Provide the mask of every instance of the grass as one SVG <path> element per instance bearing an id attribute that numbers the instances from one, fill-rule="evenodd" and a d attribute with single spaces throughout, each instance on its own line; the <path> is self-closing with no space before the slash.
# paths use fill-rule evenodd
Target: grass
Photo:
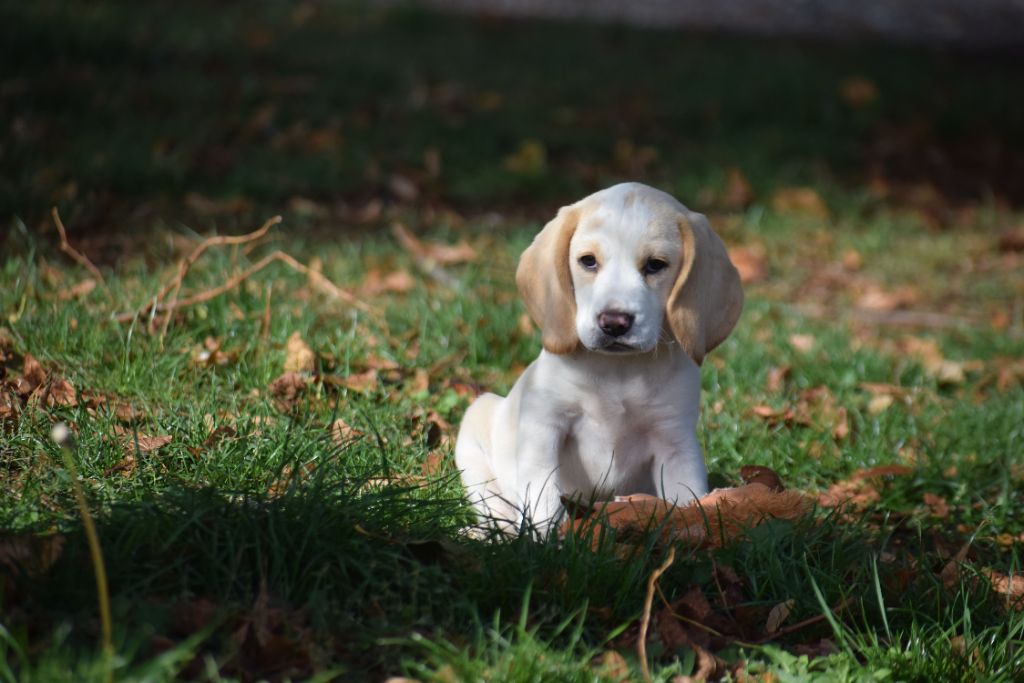
<path id="1" fill-rule="evenodd" d="M 562 24 L 473 20 L 339 7 L 283 3 L 162 6 L 97 3 L 81 8 L 43 2 L 0 7 L 0 58 L 18 68 L 0 84 L 0 105 L 13 122 L 0 147 L 0 211 L 8 226 L 0 270 L 0 398 L 12 396 L 27 353 L 77 388 L 77 406 L 18 404 L 0 426 L 0 605 L 0 676 L 7 680 L 103 680 L 105 666 L 87 540 L 51 425 L 73 425 L 76 463 L 97 526 L 112 594 L 116 680 L 376 680 L 402 674 L 425 680 L 614 680 L 641 676 L 634 645 L 648 577 L 664 556 L 653 534 L 624 554 L 609 538 L 469 540 L 458 531 L 470 521 L 443 431 L 453 429 L 477 389 L 506 392 L 539 347 L 537 332 L 524 327 L 512 277 L 517 256 L 554 207 L 620 178 L 636 178 L 664 187 L 710 216 L 730 247 L 751 252 L 766 272 L 747 286 L 748 304 L 736 332 L 704 363 L 702 437 L 714 482 L 734 485 L 743 464 L 770 465 L 788 485 L 817 494 L 868 466 L 900 464 L 911 473 L 869 482 L 874 499 L 852 515 L 824 509 L 802 523 L 769 522 L 713 551 L 683 551 L 658 585 L 672 603 L 696 586 L 743 637 L 713 642 L 715 653 L 763 680 L 1015 681 L 1021 674 L 1022 617 L 995 580 L 1021 571 L 1024 434 L 1021 254 L 997 248 L 998 234 L 1023 220 L 1008 169 L 1022 156 L 1015 72 L 1009 61 L 876 47 L 794 44 Z M 276 212 L 285 223 L 254 249 L 211 249 L 189 273 L 184 290 L 211 288 L 274 249 L 282 249 L 367 299 L 372 315 L 333 301 L 296 273 L 275 264 L 230 293 L 176 312 L 164 334 L 143 315 L 119 324 L 111 316 L 145 307 L 201 233 L 249 231 Z M 478 256 L 448 269 L 458 285 L 444 286 L 422 272 L 386 229 L 399 220 L 425 239 L 473 244 Z M 316 352 L 318 381 L 289 406 L 271 393 L 294 331 Z M 101 265 L 110 291 L 71 292 L 90 275 L 59 252 L 47 213 L 58 204 L 75 244 Z M 655 680 L 693 672 L 697 655 L 650 635 L 648 646 Z M 940 313 L 949 326 L 895 327 L 892 306 L 864 307 L 878 293 L 909 297 L 899 308 Z M 373 271 L 410 275 L 408 292 L 366 290 Z M 843 84 L 856 75 L 875 84 L 876 97 L 861 105 L 843 99 Z M 791 599 L 790 631 L 764 639 L 769 611 Z M 826 209 L 786 204 L 780 192 L 806 186 Z M 743 202 L 729 200 L 729 168 L 740 169 L 752 188 Z M 963 572 L 944 582 L 941 570 L 969 542 Z M 374 370 L 377 384 L 347 387 L 340 379 Z M 331 436 L 338 418 L 359 432 L 343 440 Z M 589 65 L 546 79 L 551 63 Z M 198 360 L 212 346 L 223 364 Z M 147 451 L 146 436 L 172 440 Z"/>

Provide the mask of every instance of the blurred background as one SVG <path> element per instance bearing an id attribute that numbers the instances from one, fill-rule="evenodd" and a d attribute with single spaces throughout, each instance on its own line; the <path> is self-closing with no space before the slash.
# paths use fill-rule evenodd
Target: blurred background
<path id="1" fill-rule="evenodd" d="M 269 212 L 285 214 L 286 225 L 321 225 L 343 230 L 376 223 L 409 208 L 421 224 L 460 224 L 467 216 L 543 218 L 558 206 L 620 179 L 657 184 L 701 211 L 736 212 L 756 203 L 791 202 L 868 211 L 879 205 L 905 207 L 934 229 L 955 225 L 964 206 L 1017 207 L 1024 199 L 1024 94 L 1020 39 L 1024 6 L 1016 0 L 860 2 L 766 0 L 715 4 L 656 0 L 636 3 L 516 0 L 431 0 L 418 3 L 283 2 L 40 2 L 0 4 L 0 218 L 50 233 L 48 209 L 59 205 L 74 237 L 183 221 L 197 228 L 249 226 Z M 774 197 L 779 188 L 812 186 L 819 197 Z"/>

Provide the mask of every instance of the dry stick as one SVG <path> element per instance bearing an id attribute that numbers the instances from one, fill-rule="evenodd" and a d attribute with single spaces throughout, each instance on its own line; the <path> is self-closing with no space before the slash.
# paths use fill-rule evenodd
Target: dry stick
<path id="1" fill-rule="evenodd" d="M 180 308 L 206 302 L 236 287 L 251 276 L 265 268 L 273 262 L 280 261 L 304 274 L 316 285 L 328 294 L 353 306 L 371 315 L 378 314 L 375 310 L 346 290 L 340 288 L 321 274 L 308 268 L 284 252 L 275 251 L 240 273 L 235 275 L 219 286 L 173 302 L 158 303 L 150 308 L 155 313 L 170 312 Z M 133 319 L 137 312 L 117 314 L 114 319 L 122 323 Z"/>
<path id="2" fill-rule="evenodd" d="M 110 298 L 110 291 L 104 277 L 97 267 L 82 253 L 72 247 L 68 241 L 66 231 L 59 214 L 57 207 L 53 206 L 51 211 L 52 217 L 59 233 L 60 239 L 60 243 L 59 248 L 65 253 L 82 266 L 86 268 L 99 282 Z"/>
<path id="3" fill-rule="evenodd" d="M 282 221 L 281 216 L 277 215 L 265 221 L 261 227 L 253 232 L 237 236 L 215 236 L 204 239 L 187 257 L 180 262 L 177 276 L 170 282 L 155 296 L 159 302 L 173 289 L 177 292 L 180 288 L 183 280 L 189 269 L 210 246 L 237 245 L 252 242 L 263 237 L 272 226 L 278 224 Z"/>
<path id="4" fill-rule="evenodd" d="M 647 659 L 646 646 L 646 638 L 650 620 L 654 595 L 657 581 L 660 577 L 673 564 L 675 557 L 675 546 L 671 546 L 666 560 L 652 572 L 648 580 L 647 591 L 640 628 L 639 636 L 637 645 L 638 655 L 644 680 L 648 683 L 652 681 Z"/>

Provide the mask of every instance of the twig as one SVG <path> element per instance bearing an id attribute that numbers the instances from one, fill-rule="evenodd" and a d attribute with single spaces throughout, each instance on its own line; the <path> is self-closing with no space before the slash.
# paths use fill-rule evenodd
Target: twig
<path id="1" fill-rule="evenodd" d="M 275 215 L 264 222 L 262 226 L 253 232 L 237 236 L 213 236 L 205 239 L 184 259 L 180 262 L 177 276 L 162 289 L 156 296 L 157 300 L 163 300 L 168 293 L 173 289 L 177 292 L 180 288 L 184 278 L 190 268 L 206 250 L 212 246 L 238 245 L 252 242 L 263 237 L 272 226 L 279 224 L 282 220 L 281 215 Z"/>
<path id="2" fill-rule="evenodd" d="M 82 253 L 72 247 L 68 241 L 65 227 L 59 215 L 58 209 L 55 205 L 51 211 L 52 216 L 60 237 L 60 243 L 59 247 L 61 251 L 68 255 L 79 264 L 84 267 L 97 279 L 104 289 L 109 299 L 110 296 L 110 290 L 102 274 L 96 266 Z"/>
<path id="3" fill-rule="evenodd" d="M 272 282 L 267 285 L 265 305 L 261 322 L 261 331 L 260 335 L 261 339 L 266 339 L 269 337 L 272 319 L 271 316 L 271 303 L 273 284 Z"/>
<path id="4" fill-rule="evenodd" d="M 243 271 L 230 278 L 221 285 L 198 293 L 188 297 L 167 302 L 157 303 L 150 308 L 155 313 L 168 313 L 177 309 L 206 302 L 236 287 L 253 275 L 275 262 L 279 261 L 304 274 L 325 293 L 372 315 L 376 311 L 349 292 L 337 286 L 321 274 L 314 271 L 284 252 L 275 251 Z M 115 320 L 123 322 L 133 319 L 138 313 L 130 312 L 116 315 Z"/>
<path id="5" fill-rule="evenodd" d="M 392 226 L 391 231 L 401 246 L 412 255 L 416 264 L 425 274 L 444 286 L 454 289 L 459 287 L 460 282 L 443 268 L 428 252 L 420 240 L 413 235 L 400 223 L 396 222 Z"/>
<path id="6" fill-rule="evenodd" d="M 675 546 L 671 546 L 667 557 L 663 563 L 652 572 L 648 580 L 647 589 L 637 646 L 638 655 L 644 680 L 648 683 L 652 681 L 647 659 L 646 646 L 646 639 L 650 621 L 653 601 L 657 581 L 660 577 L 672 564 L 675 558 Z"/>

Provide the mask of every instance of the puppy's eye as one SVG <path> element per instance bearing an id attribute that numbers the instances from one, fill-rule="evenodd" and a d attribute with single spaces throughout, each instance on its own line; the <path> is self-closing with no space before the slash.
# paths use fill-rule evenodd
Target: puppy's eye
<path id="1" fill-rule="evenodd" d="M 580 257 L 578 261 L 582 267 L 586 270 L 591 271 L 596 271 L 598 265 L 596 257 L 589 254 L 587 254 Z"/>
<path id="2" fill-rule="evenodd" d="M 649 275 L 654 274 L 664 269 L 668 266 L 667 262 L 663 260 L 655 258 L 649 258 L 644 265 L 643 270 L 644 275 Z"/>

